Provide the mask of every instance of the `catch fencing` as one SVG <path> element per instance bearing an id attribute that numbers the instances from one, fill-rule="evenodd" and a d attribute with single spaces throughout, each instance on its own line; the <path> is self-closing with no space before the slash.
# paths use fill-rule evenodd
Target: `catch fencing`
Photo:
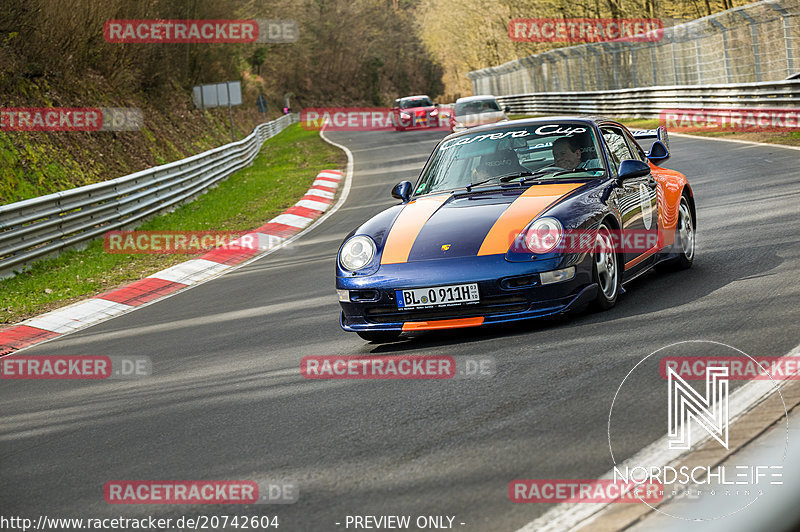
<path id="1" fill-rule="evenodd" d="M 582 92 L 656 86 L 735 84 L 783 80 L 800 70 L 800 0 L 765 0 L 664 29 L 662 40 L 650 42 L 604 42 L 565 47 L 515 60 L 501 65 L 467 73 L 473 84 L 473 94 L 492 94 L 499 96 L 518 94 L 552 92 Z"/>

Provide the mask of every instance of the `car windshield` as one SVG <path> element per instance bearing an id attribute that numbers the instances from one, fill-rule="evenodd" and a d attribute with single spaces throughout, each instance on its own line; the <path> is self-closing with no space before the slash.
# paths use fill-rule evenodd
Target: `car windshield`
<path id="1" fill-rule="evenodd" d="M 433 102 L 427 97 L 423 97 L 421 98 L 411 98 L 400 100 L 399 107 L 404 109 L 409 108 L 433 106 Z"/>
<path id="2" fill-rule="evenodd" d="M 457 102 L 455 115 L 457 116 L 501 111 L 498 104 L 495 99 L 487 99 L 485 100 L 477 100 L 458 103 Z"/>
<path id="3" fill-rule="evenodd" d="M 434 193 L 477 184 L 494 184 L 508 181 L 512 182 L 527 179 L 565 179 L 602 177 L 607 173 L 600 157 L 597 139 L 591 127 L 584 122 L 554 122 L 537 124 L 472 133 L 444 141 L 437 148 L 415 187 L 415 195 Z"/>

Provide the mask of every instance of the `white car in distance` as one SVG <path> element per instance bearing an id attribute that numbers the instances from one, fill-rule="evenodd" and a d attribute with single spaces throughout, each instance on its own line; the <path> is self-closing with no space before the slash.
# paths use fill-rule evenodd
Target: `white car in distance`
<path id="1" fill-rule="evenodd" d="M 508 120 L 506 113 L 511 110 L 507 105 L 505 109 L 501 109 L 495 97 L 491 95 L 480 95 L 460 98 L 456 102 L 454 116 L 451 122 L 451 132 L 456 132 L 464 130 L 468 128 L 486 124 L 490 124 Z"/>

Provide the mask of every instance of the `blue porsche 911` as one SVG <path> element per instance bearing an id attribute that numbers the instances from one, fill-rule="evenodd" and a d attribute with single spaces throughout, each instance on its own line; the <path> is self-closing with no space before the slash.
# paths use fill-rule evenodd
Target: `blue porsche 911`
<path id="1" fill-rule="evenodd" d="M 654 267 L 688 269 L 694 259 L 696 215 L 692 190 L 684 175 L 655 165 L 669 157 L 668 137 L 664 128 L 633 133 L 617 122 L 598 118 L 553 117 L 511 121 L 467 130 L 444 138 L 434 149 L 415 184 L 405 181 L 395 185 L 391 194 L 401 202 L 370 219 L 348 235 L 339 249 L 336 268 L 336 286 L 341 307 L 340 326 L 372 342 L 395 341 L 403 333 L 488 325 L 566 313 L 592 306 L 601 310 L 613 307 L 624 284 Z M 635 139 L 656 138 L 647 154 Z"/>

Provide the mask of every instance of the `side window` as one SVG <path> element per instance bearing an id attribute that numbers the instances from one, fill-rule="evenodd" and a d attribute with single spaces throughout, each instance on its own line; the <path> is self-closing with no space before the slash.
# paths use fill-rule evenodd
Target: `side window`
<path id="1" fill-rule="evenodd" d="M 605 127 L 601 129 L 609 154 L 611 160 L 611 164 L 614 174 L 618 172 L 619 165 L 623 160 L 635 158 L 632 153 L 626 141 L 623 133 L 621 129 L 610 127 Z"/>
<path id="2" fill-rule="evenodd" d="M 643 162 L 647 163 L 648 161 L 646 158 L 645 152 L 643 150 L 633 138 L 627 132 L 623 132 L 626 139 L 631 150 L 633 154 L 633 158 L 637 159 Z"/>

